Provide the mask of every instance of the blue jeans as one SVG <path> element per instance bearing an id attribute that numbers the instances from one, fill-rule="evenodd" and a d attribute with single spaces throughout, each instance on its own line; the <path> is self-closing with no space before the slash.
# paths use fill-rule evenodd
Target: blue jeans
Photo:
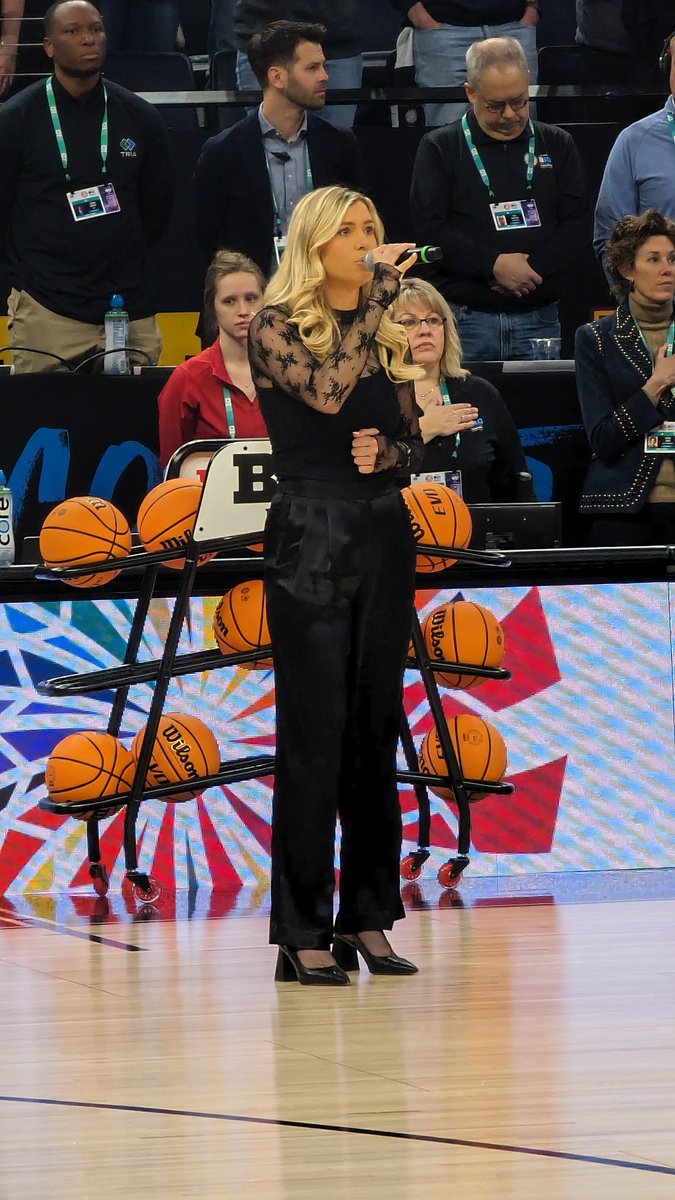
<path id="1" fill-rule="evenodd" d="M 105 25 L 108 51 L 175 51 L 179 18 L 179 0 L 99 0 L 98 7 Z"/>
<path id="2" fill-rule="evenodd" d="M 519 313 L 495 313 L 472 309 L 467 306 L 452 304 L 463 352 L 463 362 L 519 360 L 533 360 L 540 357 L 531 344 L 531 339 L 542 338 L 561 338 L 557 303 L 550 303 L 539 308 Z"/>
<path id="3" fill-rule="evenodd" d="M 233 16 L 234 0 L 211 0 L 210 7 L 210 18 L 208 32 L 208 43 L 207 47 L 209 59 L 212 59 L 215 54 L 224 49 L 236 50 L 233 31 Z"/>
<path id="4" fill-rule="evenodd" d="M 361 88 L 363 67 L 362 55 L 326 61 L 326 69 L 329 75 L 328 88 L 345 89 Z M 316 114 L 335 126 L 352 128 L 356 111 L 356 105 L 330 105 L 320 110 L 315 110 Z M 259 90 L 259 86 L 246 55 L 240 52 L 237 56 L 237 82 L 239 91 Z"/>
<path id="5" fill-rule="evenodd" d="M 467 77 L 466 52 L 473 43 L 491 37 L 514 37 L 521 42 L 527 58 L 531 84 L 537 84 L 537 59 L 536 28 L 519 22 L 508 22 L 498 25 L 481 25 L 470 27 L 444 25 L 440 30 L 414 30 L 415 79 L 418 87 L 463 87 Z M 460 119 L 467 107 L 463 102 L 425 104 L 425 117 L 427 126 L 436 126 L 450 123 Z"/>

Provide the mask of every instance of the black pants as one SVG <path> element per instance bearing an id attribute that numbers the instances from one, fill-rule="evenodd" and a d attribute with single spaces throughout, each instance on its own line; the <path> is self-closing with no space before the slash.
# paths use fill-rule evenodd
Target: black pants
<path id="1" fill-rule="evenodd" d="M 637 514 L 620 513 L 597 516 L 593 521 L 589 536 L 589 546 L 625 546 L 675 544 L 675 504 L 667 503 L 647 503 Z"/>
<path id="2" fill-rule="evenodd" d="M 265 535 L 266 589 L 276 680 L 276 769 L 273 808 L 271 942 L 303 948 L 328 948 L 333 933 L 334 854 L 336 815 L 341 821 L 340 902 L 336 926 L 346 932 L 388 928 L 403 915 L 399 879 L 401 818 L 396 779 L 396 757 L 404 664 L 409 640 L 414 592 L 414 540 L 403 500 L 397 488 L 366 499 L 343 499 L 336 486 L 308 484 L 276 495 L 270 508 Z"/>

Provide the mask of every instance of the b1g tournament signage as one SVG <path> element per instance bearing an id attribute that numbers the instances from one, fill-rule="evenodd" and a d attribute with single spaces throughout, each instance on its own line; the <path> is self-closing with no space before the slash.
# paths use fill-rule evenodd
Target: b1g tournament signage
<path id="1" fill-rule="evenodd" d="M 167 473 L 169 477 L 200 478 L 205 485 L 194 533 L 196 542 L 241 534 L 259 533 L 263 529 L 266 513 L 278 485 L 273 473 L 271 445 L 267 439 L 246 439 L 223 441 L 213 439 L 188 443 L 177 451 L 168 466 Z"/>

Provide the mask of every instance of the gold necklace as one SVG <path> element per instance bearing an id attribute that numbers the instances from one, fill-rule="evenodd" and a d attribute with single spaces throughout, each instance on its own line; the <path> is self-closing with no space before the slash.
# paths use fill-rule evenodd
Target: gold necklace
<path id="1" fill-rule="evenodd" d="M 420 392 L 417 398 L 421 402 L 436 391 L 439 390 L 440 384 L 436 383 L 429 388 L 424 391 L 425 392 Z"/>

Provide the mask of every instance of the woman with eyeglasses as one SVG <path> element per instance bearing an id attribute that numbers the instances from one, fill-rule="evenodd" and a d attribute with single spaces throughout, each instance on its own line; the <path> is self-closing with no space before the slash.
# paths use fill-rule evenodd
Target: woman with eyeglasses
<path id="1" fill-rule="evenodd" d="M 407 334 L 413 362 L 424 369 L 424 377 L 415 381 L 416 401 L 422 412 L 420 426 L 425 446 L 421 475 L 445 473 L 447 483 L 459 491 L 466 503 L 503 502 L 536 500 L 532 480 L 512 417 L 497 389 L 484 379 L 472 375 L 461 366 L 462 350 L 452 311 L 442 295 L 427 281 L 412 279 L 403 281 L 398 297 L 387 318 L 403 326 Z"/>

